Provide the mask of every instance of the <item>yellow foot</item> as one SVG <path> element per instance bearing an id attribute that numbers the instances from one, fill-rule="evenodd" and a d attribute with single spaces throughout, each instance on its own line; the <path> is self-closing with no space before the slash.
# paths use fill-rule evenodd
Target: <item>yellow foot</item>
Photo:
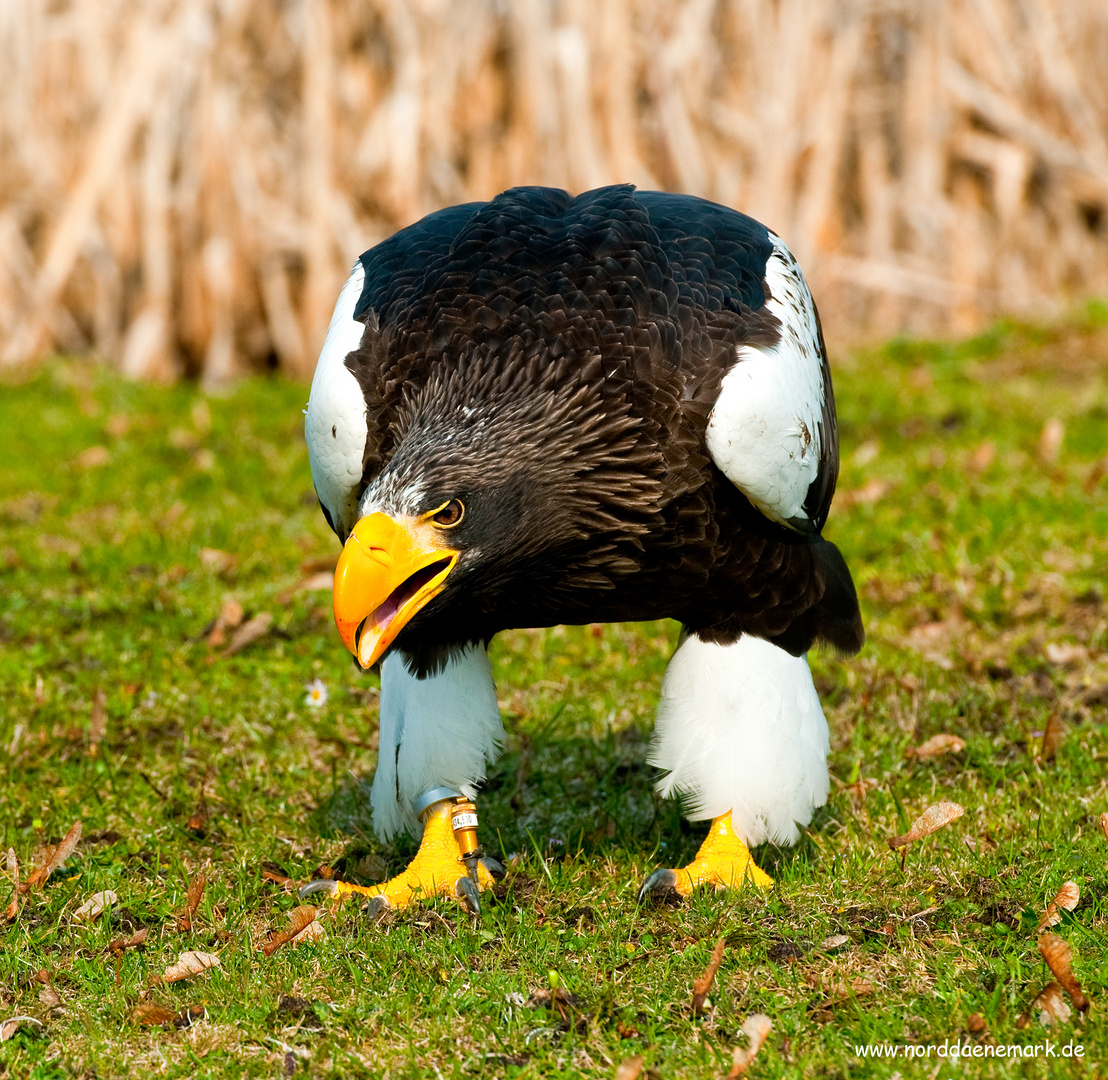
<path id="1" fill-rule="evenodd" d="M 488 858 L 474 858 L 470 860 L 474 868 L 473 876 L 463 857 L 452 823 L 453 802 L 441 801 L 429 808 L 424 819 L 424 830 L 419 849 L 406 870 L 395 878 L 376 886 L 365 887 L 338 881 L 323 880 L 311 882 L 300 890 L 301 899 L 321 891 L 338 899 L 351 895 L 362 895 L 370 898 L 370 912 L 377 915 L 390 907 L 404 907 L 420 897 L 457 896 L 474 913 L 480 910 L 479 891 L 493 884 L 492 872 L 499 870 L 499 864 Z"/>
<path id="2" fill-rule="evenodd" d="M 661 898 L 672 891 L 686 898 L 698 885 L 711 884 L 718 888 L 739 887 L 747 880 L 760 889 L 772 888 L 773 879 L 756 865 L 746 846 L 733 829 L 731 813 L 713 819 L 708 835 L 694 860 L 682 869 L 657 869 L 645 879 L 639 893 L 639 902 L 649 897 Z"/>

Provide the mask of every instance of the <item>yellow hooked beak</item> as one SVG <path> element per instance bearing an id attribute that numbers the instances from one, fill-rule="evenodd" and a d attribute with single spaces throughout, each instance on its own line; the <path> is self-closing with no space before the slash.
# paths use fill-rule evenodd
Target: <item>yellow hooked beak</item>
<path id="1" fill-rule="evenodd" d="M 385 513 L 376 512 L 358 521 L 346 542 L 335 570 L 333 604 L 336 624 L 345 645 L 364 669 L 376 663 L 410 619 L 445 587 L 445 580 L 458 559 L 457 551 L 439 546 L 435 527 L 425 519 L 400 523 Z"/>

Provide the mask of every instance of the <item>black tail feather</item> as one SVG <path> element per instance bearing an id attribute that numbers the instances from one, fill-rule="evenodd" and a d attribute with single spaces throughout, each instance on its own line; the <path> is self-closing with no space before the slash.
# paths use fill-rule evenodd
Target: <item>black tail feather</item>
<path id="1" fill-rule="evenodd" d="M 831 646 L 843 655 L 855 655 L 862 647 L 865 640 L 865 633 L 854 583 L 849 569 L 842 555 L 834 544 L 821 540 L 817 550 L 824 569 L 826 584 L 824 596 L 816 609 L 819 614 L 817 639 Z"/>
<path id="2" fill-rule="evenodd" d="M 837 546 L 819 537 L 812 542 L 811 549 L 821 571 L 825 584 L 824 592 L 819 602 L 792 623 L 784 633 L 770 639 L 776 645 L 794 655 L 802 655 L 816 643 L 827 645 L 843 656 L 855 655 L 864 643 L 865 635 L 855 587 L 848 567 Z"/>

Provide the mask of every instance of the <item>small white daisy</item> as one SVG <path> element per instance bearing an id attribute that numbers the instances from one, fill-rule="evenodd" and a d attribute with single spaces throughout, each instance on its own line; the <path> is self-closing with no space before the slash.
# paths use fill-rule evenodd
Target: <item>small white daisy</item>
<path id="1" fill-rule="evenodd" d="M 327 704 L 328 694 L 327 688 L 322 680 L 317 679 L 306 686 L 307 692 L 305 699 L 305 705 L 314 708 L 320 708 Z"/>

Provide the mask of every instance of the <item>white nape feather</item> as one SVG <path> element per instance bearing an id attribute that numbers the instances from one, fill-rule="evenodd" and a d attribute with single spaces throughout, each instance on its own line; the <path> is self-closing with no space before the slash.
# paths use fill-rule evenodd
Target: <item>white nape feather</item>
<path id="1" fill-rule="evenodd" d="M 335 527 L 346 536 L 356 521 L 356 504 L 363 474 L 363 457 L 367 434 L 366 403 L 359 383 L 345 364 L 346 355 L 359 347 L 365 326 L 352 318 L 362 291 L 365 272 L 360 260 L 354 267 L 338 298 L 315 371 L 305 418 L 305 436 L 308 448 L 312 479 L 318 497 L 327 510 Z"/>
<path id="2" fill-rule="evenodd" d="M 737 360 L 722 381 L 720 392 L 708 421 L 705 439 L 715 465 L 769 518 L 785 526 L 794 518 L 808 518 L 802 506 L 820 467 L 822 412 L 825 398 L 818 322 L 811 294 L 794 257 L 780 238 L 771 233 L 774 249 L 764 271 L 769 294 L 765 306 L 781 321 L 780 338 L 774 346 L 744 345 L 737 349 Z"/>
<path id="3" fill-rule="evenodd" d="M 716 818 L 731 810 L 734 829 L 750 847 L 763 842 L 792 843 L 799 837 L 797 826 L 809 823 L 814 809 L 824 803 L 830 786 L 826 764 L 830 736 L 805 657 L 795 657 L 762 639 L 745 635 L 732 645 L 709 644 L 691 635 L 682 642 L 671 660 L 664 677 L 650 762 L 670 771 L 657 785 L 662 796 L 685 795 L 690 819 Z"/>
<path id="4" fill-rule="evenodd" d="M 504 735 L 487 650 L 477 643 L 454 657 L 441 672 L 421 680 L 408 671 L 403 655 L 390 651 L 381 664 L 381 696 L 378 764 L 371 794 L 375 831 L 386 840 L 402 830 L 418 836 L 421 830 L 411 800 L 436 787 L 454 787 L 472 799 L 476 794 L 476 785 L 485 778 L 486 766 L 497 758 Z"/>

